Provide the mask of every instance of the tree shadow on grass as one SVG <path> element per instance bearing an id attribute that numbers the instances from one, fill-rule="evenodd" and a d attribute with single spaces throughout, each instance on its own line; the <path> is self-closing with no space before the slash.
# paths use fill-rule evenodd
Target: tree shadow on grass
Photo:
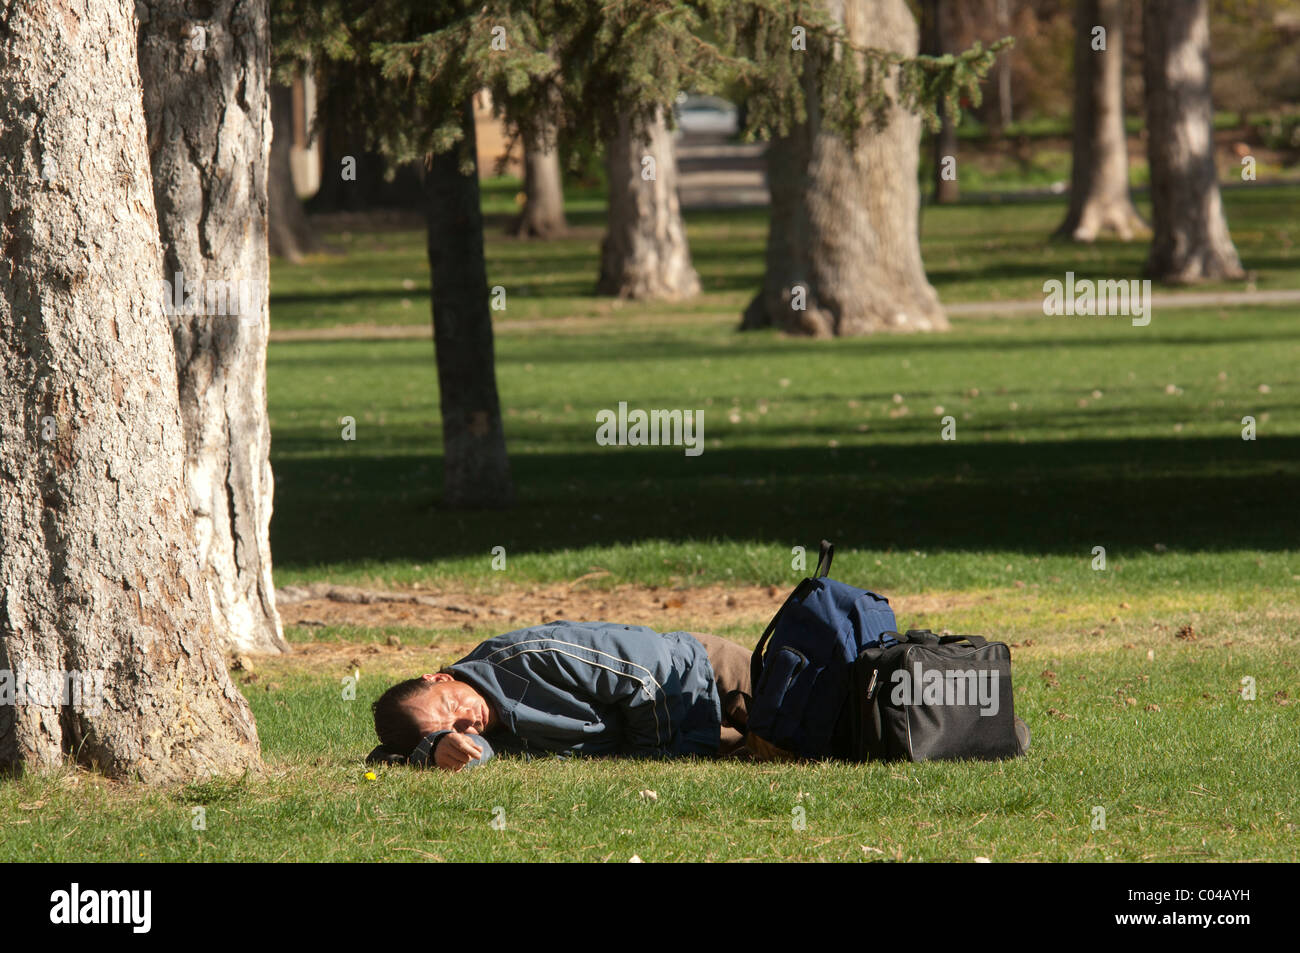
<path id="1" fill-rule="evenodd" d="M 276 494 L 271 543 L 281 568 L 376 560 L 420 561 L 485 554 L 498 544 L 515 553 L 622 545 L 653 539 L 688 541 L 719 539 L 790 545 L 790 541 L 832 535 L 844 548 L 979 550 L 1002 549 L 1037 554 L 1088 553 L 1093 545 L 1196 550 L 1295 548 L 1299 537 L 1295 493 L 1300 471 L 1300 438 L 1275 437 L 1254 442 L 1229 439 L 1147 439 L 1014 443 L 957 442 L 818 449 L 799 448 L 711 449 L 691 459 L 678 448 L 596 448 L 584 453 L 515 454 L 512 463 L 520 503 L 503 511 L 451 511 L 438 505 L 442 462 L 431 456 L 290 457 L 275 460 Z"/>

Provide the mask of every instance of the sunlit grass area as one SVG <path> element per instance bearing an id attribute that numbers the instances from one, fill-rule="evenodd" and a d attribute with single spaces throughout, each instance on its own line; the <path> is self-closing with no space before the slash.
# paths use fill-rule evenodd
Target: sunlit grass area
<path id="1" fill-rule="evenodd" d="M 1296 860 L 1295 707 L 1297 676 L 1293 648 L 1273 642 L 1180 643 L 1165 634 L 1133 650 L 1117 647 L 1078 656 L 1062 645 L 1016 647 L 1016 709 L 1034 729 L 1034 743 L 1027 757 L 999 763 L 769 765 L 695 760 L 674 762 L 503 758 L 461 775 L 380 767 L 369 778 L 360 757 L 372 744 L 368 702 L 392 680 L 412 671 L 395 662 L 364 668 L 355 700 L 344 699 L 338 674 L 302 674 L 291 660 L 261 664 L 257 676 L 236 674 L 256 713 L 268 768 L 262 775 L 158 790 L 107 782 L 83 772 L 0 785 L 0 856 L 7 860 L 631 860 L 974 860 Z M 460 634 L 430 634 L 443 657 Z M 1255 698 L 1242 698 L 1242 678 L 1257 678 Z"/>
<path id="2" fill-rule="evenodd" d="M 767 209 L 687 212 L 686 218 L 692 255 L 704 288 L 700 297 L 678 304 L 624 305 L 593 295 L 604 223 L 603 195 L 595 190 L 576 190 L 565 209 L 573 236 L 549 242 L 518 241 L 503 235 L 518 185 L 508 180 L 486 184 L 488 284 L 506 289 L 507 309 L 495 317 L 512 322 L 540 318 L 657 318 L 703 316 L 738 324 L 740 314 L 762 281 Z M 1044 281 L 1072 270 L 1082 279 L 1132 279 L 1141 277 L 1147 243 L 1106 240 L 1085 247 L 1049 239 L 1066 214 L 1064 197 L 1038 197 L 993 204 L 978 202 L 922 209 L 922 248 L 929 278 L 945 303 L 1042 299 Z M 278 263 L 272 270 L 272 328 L 287 329 L 357 324 L 422 326 L 430 324 L 429 278 L 424 231 L 415 223 L 410 231 L 336 233 L 325 237 L 343 256 L 320 254 L 301 266 Z M 1233 237 L 1253 287 L 1263 290 L 1300 287 L 1300 187 L 1262 184 L 1225 189 L 1223 197 Z M 1242 290 L 1241 282 L 1205 286 L 1203 290 Z M 1140 212 L 1150 214 L 1144 199 L 1138 198 Z M 420 198 L 413 195 L 411 209 L 418 210 Z"/>

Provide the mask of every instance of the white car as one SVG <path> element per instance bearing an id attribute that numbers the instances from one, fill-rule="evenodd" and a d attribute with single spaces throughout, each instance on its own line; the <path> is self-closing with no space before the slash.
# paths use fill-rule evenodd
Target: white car
<path id="1" fill-rule="evenodd" d="M 735 105 L 719 97 L 684 94 L 679 94 L 674 111 L 677 128 L 676 135 L 688 134 L 718 136 L 733 136 L 739 132 L 738 110 Z"/>

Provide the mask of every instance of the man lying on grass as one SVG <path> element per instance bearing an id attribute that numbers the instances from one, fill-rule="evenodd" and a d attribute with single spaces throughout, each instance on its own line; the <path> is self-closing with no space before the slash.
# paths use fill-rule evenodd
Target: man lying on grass
<path id="1" fill-rule="evenodd" d="M 455 771 L 485 762 L 495 751 L 641 756 L 726 755 L 741 748 L 750 697 L 750 651 L 714 636 L 682 632 L 658 633 L 648 628 L 609 623 L 560 621 L 500 635 L 484 642 L 464 658 L 436 674 L 427 674 L 392 685 L 372 706 L 379 744 L 367 761 L 406 763 Z"/>

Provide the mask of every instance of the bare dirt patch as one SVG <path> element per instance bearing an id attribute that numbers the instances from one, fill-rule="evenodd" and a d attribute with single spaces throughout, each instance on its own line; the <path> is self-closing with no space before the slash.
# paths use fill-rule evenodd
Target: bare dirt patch
<path id="1" fill-rule="evenodd" d="M 237 671 L 237 679 L 243 689 L 253 684 L 272 692 L 282 687 L 276 680 L 283 675 L 301 674 L 345 676 L 357 672 L 372 674 L 389 674 L 395 677 L 412 677 L 419 674 L 436 672 L 441 667 L 464 656 L 476 645 L 476 640 L 441 640 L 434 644 L 403 642 L 399 645 L 322 642 L 295 643 L 291 655 L 255 656 L 252 670 Z"/>
<path id="2" fill-rule="evenodd" d="M 653 587 L 629 585 L 594 589 L 595 574 L 564 583 L 511 587 L 488 593 L 465 587 L 372 590 L 321 583 L 279 590 L 280 611 L 286 627 L 298 627 L 290 654 L 231 658 L 240 685 L 275 690 L 279 677 L 307 673 L 341 677 L 354 671 L 394 677 L 432 671 L 463 656 L 483 639 L 499 633 L 556 620 L 602 620 L 645 625 L 660 631 L 713 632 L 753 646 L 789 591 L 785 587 L 747 586 Z M 1061 603 L 1030 588 L 889 595 L 900 626 L 979 633 L 1010 644 L 1019 662 L 1056 668 L 1066 659 L 1123 649 L 1162 661 L 1171 657 L 1171 646 L 1227 651 L 1274 644 L 1300 620 L 1300 608 L 1290 606 L 1192 615 L 1197 641 L 1174 637 L 1182 624 L 1189 627 L 1187 606 L 1199 600 L 1193 592 L 1106 602 Z M 338 626 L 358 629 L 353 635 L 337 632 Z M 322 640 L 300 641 L 321 630 Z"/>
<path id="3" fill-rule="evenodd" d="M 276 594 L 284 626 L 315 628 L 342 626 L 406 630 L 372 642 L 332 641 L 295 642 L 290 656 L 245 656 L 241 661 L 241 684 L 271 683 L 282 672 L 350 674 L 354 669 L 373 672 L 429 672 L 469 652 L 484 636 L 484 630 L 503 632 L 562 619 L 614 621 L 648 626 L 660 631 L 711 631 L 737 626 L 747 626 L 748 636 L 731 633 L 738 642 L 753 644 L 789 592 L 774 586 L 666 588 L 626 585 L 608 589 L 585 588 L 581 579 L 571 583 L 506 590 L 488 595 L 455 589 L 373 590 L 322 583 L 281 589 Z M 901 626 L 918 613 L 941 612 L 969 606 L 989 597 L 979 594 L 943 593 L 890 597 Z"/>
<path id="4" fill-rule="evenodd" d="M 505 631 L 558 620 L 603 620 L 650 626 L 660 631 L 712 629 L 738 625 L 753 626 L 755 641 L 789 592 L 773 586 L 665 588 L 624 585 L 609 589 L 585 588 L 576 583 L 507 590 L 489 595 L 449 589 L 381 591 L 323 584 L 285 588 L 276 595 L 285 626 L 399 627 L 424 630 L 458 628 L 468 631 L 489 627 Z M 944 611 L 971 605 L 982 599 L 978 594 L 947 593 L 896 597 L 890 600 L 903 625 L 911 615 Z"/>

